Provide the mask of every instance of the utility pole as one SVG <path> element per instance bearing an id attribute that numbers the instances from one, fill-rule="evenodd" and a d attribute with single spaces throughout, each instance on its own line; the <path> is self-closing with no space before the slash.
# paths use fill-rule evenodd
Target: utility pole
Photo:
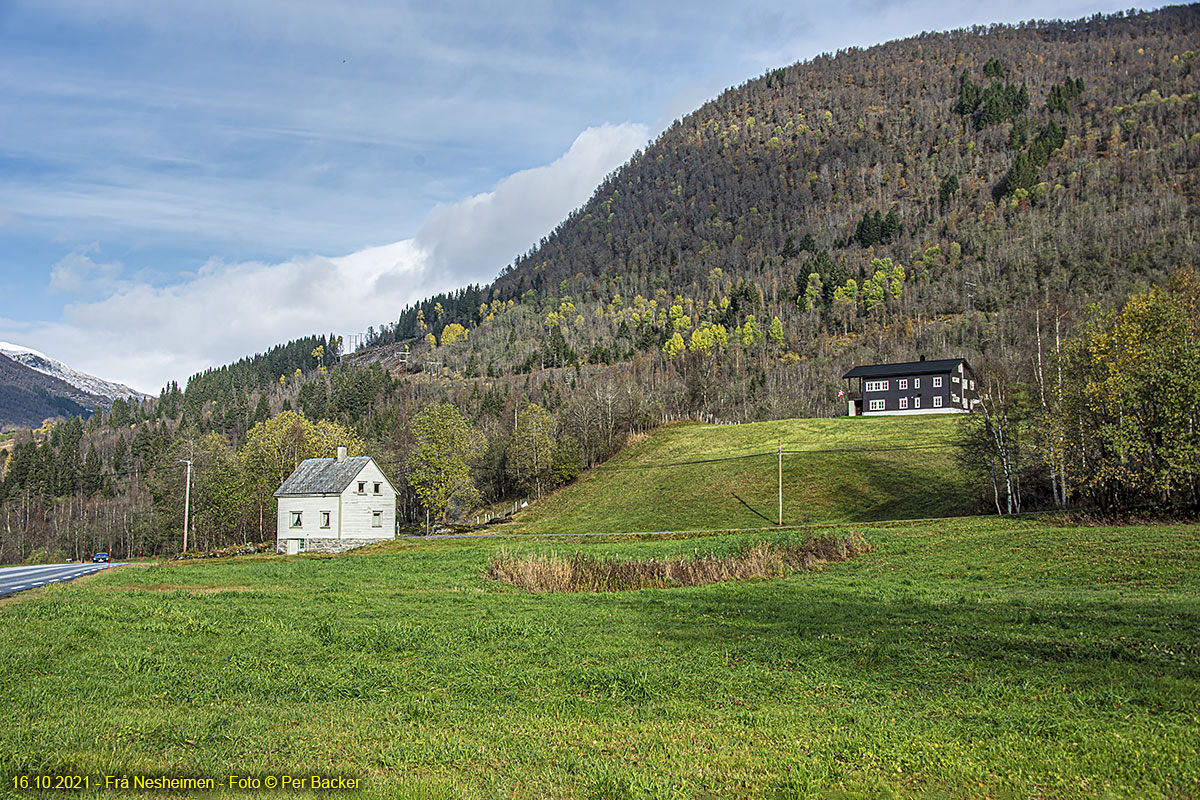
<path id="1" fill-rule="evenodd" d="M 782 475 L 782 442 L 780 437 L 778 443 L 778 525 L 782 527 L 783 521 L 783 498 Z"/>
<path id="2" fill-rule="evenodd" d="M 179 459 L 179 462 L 187 464 L 187 472 L 185 488 L 185 501 L 183 535 L 183 552 L 186 552 L 188 545 L 188 532 L 190 501 L 190 477 L 193 463 L 191 459 Z"/>

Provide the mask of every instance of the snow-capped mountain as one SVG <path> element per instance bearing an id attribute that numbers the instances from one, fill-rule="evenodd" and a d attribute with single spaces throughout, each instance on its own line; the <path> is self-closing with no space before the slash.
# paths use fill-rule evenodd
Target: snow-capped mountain
<path id="1" fill-rule="evenodd" d="M 28 347 L 0 341 L 0 353 L 15 361 L 36 371 L 56 378 L 88 394 L 105 399 L 110 402 L 118 398 L 137 401 L 149 399 L 150 395 L 135 390 L 125 385 L 102 379 L 79 371 Z"/>

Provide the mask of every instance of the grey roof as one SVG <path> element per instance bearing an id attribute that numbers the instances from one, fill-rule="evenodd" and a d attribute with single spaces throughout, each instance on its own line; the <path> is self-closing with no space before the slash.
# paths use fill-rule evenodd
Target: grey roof
<path id="1" fill-rule="evenodd" d="M 897 376 L 948 373 L 954 371 L 961 364 L 968 368 L 964 359 L 960 358 L 911 362 L 892 364 L 858 366 L 846 373 L 842 378 L 873 378 Z"/>
<path id="2" fill-rule="evenodd" d="M 320 494 L 340 494 L 372 459 L 367 456 L 347 457 L 342 463 L 335 458 L 313 458 L 302 461 L 274 494 L 275 497 Z"/>

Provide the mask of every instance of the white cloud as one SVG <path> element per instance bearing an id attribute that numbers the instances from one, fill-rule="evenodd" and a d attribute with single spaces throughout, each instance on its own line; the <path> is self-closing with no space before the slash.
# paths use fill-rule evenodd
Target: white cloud
<path id="1" fill-rule="evenodd" d="M 492 279 L 503 266 L 551 231 L 573 209 L 583 204 L 606 175 L 627 160 L 636 149 L 647 144 L 650 130 L 644 125 L 627 123 L 589 128 L 578 136 L 567 153 L 549 165 L 518 172 L 502 180 L 493 190 L 450 205 L 436 206 L 417 234 L 416 242 L 430 253 L 430 267 L 436 272 L 446 271 L 458 277 L 460 283 L 478 282 Z"/>
<path id="2" fill-rule="evenodd" d="M 489 192 L 434 209 L 413 238 L 336 257 L 300 256 L 281 263 L 210 261 L 185 281 L 159 287 L 133 278 L 111 287 L 109 295 L 94 301 L 79 300 L 66 307 L 60 322 L 20 323 L 0 319 L 0 337 L 40 349 L 77 369 L 154 393 L 171 379 L 183 381 L 192 374 L 310 333 L 351 333 L 396 319 L 403 306 L 430 294 L 493 278 L 505 264 L 535 243 L 589 196 L 597 184 L 647 141 L 647 127 L 625 123 L 589 128 L 579 135 L 568 151 L 551 164 L 511 174 Z M 66 292 L 95 288 L 99 277 L 115 277 L 120 265 L 96 264 L 86 249 L 66 256 L 52 270 L 52 284 Z"/>
<path id="3" fill-rule="evenodd" d="M 76 249 L 51 267 L 49 286 L 52 290 L 72 294 L 92 290 L 106 284 L 111 284 L 120 274 L 122 267 L 120 263 L 97 263 L 88 254 L 100 251 L 98 244 L 94 244 Z"/>

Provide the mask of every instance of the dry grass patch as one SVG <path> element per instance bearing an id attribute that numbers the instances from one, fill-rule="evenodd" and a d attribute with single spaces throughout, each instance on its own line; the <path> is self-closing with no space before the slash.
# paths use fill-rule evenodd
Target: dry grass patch
<path id="1" fill-rule="evenodd" d="M 603 592 L 704 585 L 724 581 L 779 578 L 793 572 L 810 569 L 824 563 L 843 561 L 873 550 L 874 546 L 865 540 L 858 531 L 845 536 L 817 538 L 802 544 L 776 545 L 766 541 L 755 542 L 728 556 L 706 556 L 697 554 L 690 558 L 634 560 L 576 554 L 569 558 L 553 555 L 516 556 L 504 551 L 492 559 L 485 574 L 489 578 L 535 592 Z"/>

